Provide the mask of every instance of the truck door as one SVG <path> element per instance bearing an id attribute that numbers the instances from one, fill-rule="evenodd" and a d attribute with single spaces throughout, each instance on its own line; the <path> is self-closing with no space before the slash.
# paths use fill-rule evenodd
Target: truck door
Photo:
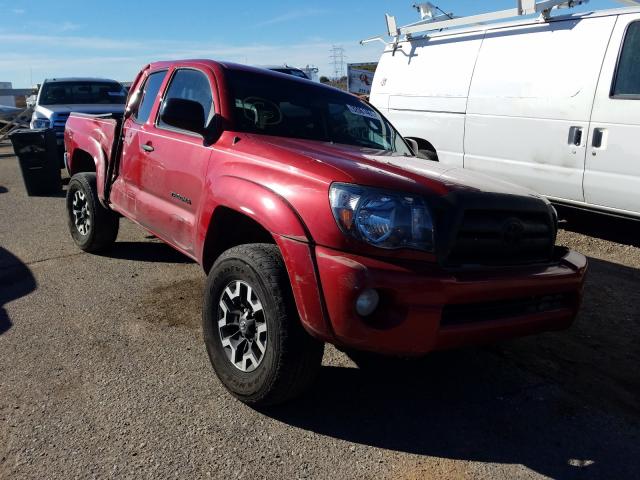
<path id="1" fill-rule="evenodd" d="M 140 187 L 136 201 L 136 219 L 166 241 L 188 254 L 193 255 L 194 249 L 196 219 L 207 171 L 208 163 L 212 150 L 205 142 L 201 133 L 210 122 L 215 114 L 212 89 L 213 79 L 208 74 L 201 70 L 189 67 L 179 67 L 173 72 L 166 88 L 154 123 L 140 133 L 140 150 L 144 158 L 140 163 Z M 189 100 L 192 105 L 196 103 L 202 106 L 204 124 L 190 129 L 186 127 L 181 128 L 167 123 L 164 113 L 167 105 L 172 99 Z"/>
<path id="2" fill-rule="evenodd" d="M 596 95 L 590 126 L 584 182 L 585 201 L 589 204 L 613 209 L 622 213 L 630 212 L 636 215 L 640 214 L 640 150 L 637 145 L 640 138 L 640 13 L 619 16 L 606 56 Z"/>
<path id="3" fill-rule="evenodd" d="M 141 87 L 138 93 L 141 97 L 131 116 L 126 119 L 123 128 L 123 150 L 119 166 L 120 174 L 112 187 L 111 200 L 121 211 L 134 220 L 139 221 L 136 217 L 136 200 L 140 185 L 141 166 L 145 159 L 141 145 L 140 135 L 154 122 L 152 112 L 167 74 L 167 69 L 148 73 L 141 83 Z"/>

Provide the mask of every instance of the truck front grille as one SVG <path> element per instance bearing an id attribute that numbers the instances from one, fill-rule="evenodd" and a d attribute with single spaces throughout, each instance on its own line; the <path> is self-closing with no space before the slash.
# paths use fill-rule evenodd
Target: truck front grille
<path id="1" fill-rule="evenodd" d="M 490 210 L 476 210 L 470 209 L 463 212 L 463 217 L 446 260 L 447 265 L 452 267 L 476 265 L 485 266 L 497 266 L 520 265 L 548 262 L 552 257 L 556 233 L 552 218 L 547 212 L 529 212 Z"/>
<path id="2" fill-rule="evenodd" d="M 63 113 L 61 114 L 56 114 L 52 119 L 52 124 L 51 126 L 58 134 L 64 132 L 65 126 L 68 119 L 69 115 L 68 113 Z"/>
<path id="3" fill-rule="evenodd" d="M 446 305 L 442 311 L 441 326 L 448 327 L 519 317 L 541 313 L 574 308 L 577 300 L 576 294 L 571 293 L 554 294 L 495 301 L 464 304 L 456 304 Z"/>

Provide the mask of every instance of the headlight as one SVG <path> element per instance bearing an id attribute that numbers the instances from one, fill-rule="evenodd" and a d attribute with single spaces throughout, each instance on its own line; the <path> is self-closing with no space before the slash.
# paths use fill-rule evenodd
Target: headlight
<path id="1" fill-rule="evenodd" d="M 50 124 L 50 120 L 45 118 L 37 118 L 32 120 L 31 124 L 32 128 L 36 129 L 45 128 L 49 128 Z"/>
<path id="2" fill-rule="evenodd" d="M 433 252 L 433 224 L 431 214 L 422 198 L 406 194 L 347 184 L 334 183 L 330 189 L 330 203 L 334 217 L 339 227 L 345 234 L 380 248 L 389 249 L 412 248 Z"/>

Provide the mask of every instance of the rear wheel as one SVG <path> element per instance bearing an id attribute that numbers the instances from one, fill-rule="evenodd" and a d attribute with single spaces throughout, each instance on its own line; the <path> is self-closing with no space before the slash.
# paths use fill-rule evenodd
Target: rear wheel
<path id="1" fill-rule="evenodd" d="M 66 200 L 69 230 L 76 245 L 83 250 L 89 252 L 98 252 L 109 248 L 116 240 L 119 228 L 119 218 L 116 213 L 103 207 L 99 202 L 97 192 L 95 173 L 80 173 L 72 177 L 69 183 Z"/>
<path id="2" fill-rule="evenodd" d="M 252 244 L 232 248 L 221 255 L 209 273 L 204 297 L 203 320 L 204 341 L 213 367 L 219 379 L 232 394 L 245 403 L 260 406 L 282 403 L 302 393 L 313 381 L 320 367 L 323 353 L 323 344 L 309 336 L 301 325 L 294 302 L 287 273 L 278 248 L 270 244 Z"/>

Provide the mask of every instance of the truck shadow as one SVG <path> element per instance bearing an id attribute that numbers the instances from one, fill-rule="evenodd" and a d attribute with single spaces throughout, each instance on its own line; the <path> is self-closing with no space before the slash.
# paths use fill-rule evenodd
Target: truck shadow
<path id="1" fill-rule="evenodd" d="M 0 335 L 4 334 L 12 327 L 12 323 L 8 314 L 4 307 L 5 304 L 29 294 L 37 288 L 36 282 L 29 268 L 11 253 L 0 246 Z"/>
<path id="2" fill-rule="evenodd" d="M 640 221 L 633 220 L 609 216 L 601 214 L 563 207 L 557 207 L 560 218 L 565 221 L 560 225 L 561 229 L 613 242 L 640 247 Z"/>
<path id="3" fill-rule="evenodd" d="M 163 242 L 159 241 L 137 242 L 117 241 L 111 249 L 104 253 L 105 257 L 136 261 L 142 261 L 158 263 L 170 263 L 181 264 L 194 263 L 194 261 Z"/>
<path id="4" fill-rule="evenodd" d="M 324 367 L 312 392 L 300 401 L 262 412 L 288 424 L 324 435 L 379 448 L 419 455 L 459 460 L 521 465 L 552 478 L 636 478 L 640 468 L 640 403 L 640 373 L 637 367 L 640 357 L 640 301 L 638 289 L 640 270 L 591 259 L 591 269 L 582 312 L 572 329 L 517 340 L 490 347 L 438 353 L 394 371 L 369 374 L 355 368 Z"/>

